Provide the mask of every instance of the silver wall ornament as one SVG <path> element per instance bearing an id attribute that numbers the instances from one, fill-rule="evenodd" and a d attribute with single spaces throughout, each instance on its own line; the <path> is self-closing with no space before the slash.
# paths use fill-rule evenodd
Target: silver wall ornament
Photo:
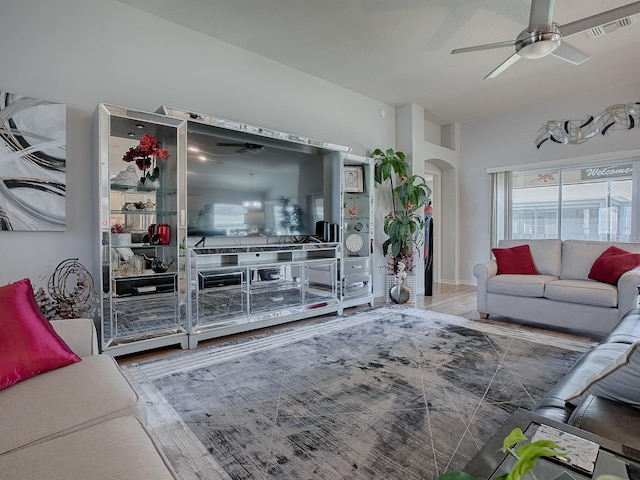
<path id="1" fill-rule="evenodd" d="M 541 128 L 535 142 L 538 149 L 549 140 L 554 143 L 561 144 L 579 144 L 600 133 L 604 135 L 611 130 L 630 130 L 639 125 L 640 119 L 640 102 L 631 102 L 626 104 L 618 104 L 610 106 L 602 113 L 584 120 L 553 120 L 544 124 Z"/>
<path id="2" fill-rule="evenodd" d="M 0 91 L 0 230 L 64 231 L 66 224 L 66 105 L 36 98 Z"/>

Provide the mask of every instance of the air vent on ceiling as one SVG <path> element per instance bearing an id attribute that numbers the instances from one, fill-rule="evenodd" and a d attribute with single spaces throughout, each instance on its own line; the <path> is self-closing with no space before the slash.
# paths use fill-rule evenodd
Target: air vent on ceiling
<path id="1" fill-rule="evenodd" d="M 590 39 L 592 39 L 603 36 L 617 30 L 622 28 L 627 27 L 636 23 L 636 15 L 625 17 L 616 21 L 587 30 L 586 32 Z"/>

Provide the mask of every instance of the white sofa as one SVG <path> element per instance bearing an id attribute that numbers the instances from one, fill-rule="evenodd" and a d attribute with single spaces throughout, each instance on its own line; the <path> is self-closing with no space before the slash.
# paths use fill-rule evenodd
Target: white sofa
<path id="1" fill-rule="evenodd" d="M 96 334 L 93 321 L 86 319 L 52 321 L 53 328 L 82 361 L 37 375 L 0 391 L 0 478 L 4 480 L 15 479 L 150 479 L 176 479 L 175 474 L 143 425 L 146 421 L 146 406 L 112 357 L 98 354 Z"/>
<path id="2" fill-rule="evenodd" d="M 509 248 L 520 245 L 528 244 L 539 275 L 498 275 L 497 261 L 491 260 L 474 266 L 473 272 L 477 280 L 477 309 L 483 319 L 493 315 L 549 326 L 569 329 L 585 333 L 595 337 L 601 337 L 611 332 L 625 313 L 634 308 L 640 282 L 640 267 L 625 273 L 621 276 L 616 286 L 591 280 L 588 275 L 595 260 L 612 245 L 633 253 L 640 253 L 640 243 L 617 243 L 592 241 L 547 239 L 549 240 L 504 240 L 499 242 L 499 248 Z"/>

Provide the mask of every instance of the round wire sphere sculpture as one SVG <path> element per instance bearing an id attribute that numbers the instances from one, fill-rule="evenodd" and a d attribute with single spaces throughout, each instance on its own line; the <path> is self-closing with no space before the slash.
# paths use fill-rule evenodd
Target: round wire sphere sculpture
<path id="1" fill-rule="evenodd" d="M 81 310 L 91 297 L 94 285 L 92 276 L 84 266 L 76 258 L 62 261 L 55 269 L 48 282 L 48 289 L 49 295 L 59 303 L 65 302 L 71 305 L 75 310 Z"/>

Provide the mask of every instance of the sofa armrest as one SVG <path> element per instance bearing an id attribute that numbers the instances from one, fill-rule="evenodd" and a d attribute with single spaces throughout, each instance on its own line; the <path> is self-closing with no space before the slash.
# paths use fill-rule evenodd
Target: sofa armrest
<path id="1" fill-rule="evenodd" d="M 81 357 L 99 354 L 96 329 L 93 320 L 89 319 L 64 319 L 62 320 L 54 320 L 50 323 L 58 334 L 74 353 Z"/>
<path id="2" fill-rule="evenodd" d="M 478 311 L 481 315 L 485 315 L 489 313 L 487 310 L 487 299 L 488 279 L 496 275 L 498 270 L 497 262 L 494 260 L 491 260 L 475 265 L 472 271 L 477 279 L 477 307 Z"/>
<path id="3" fill-rule="evenodd" d="M 636 297 L 638 294 L 638 286 L 640 286 L 640 266 L 634 269 L 626 272 L 619 278 L 617 286 L 618 290 L 618 298 L 619 320 L 630 310 L 635 308 Z"/>

